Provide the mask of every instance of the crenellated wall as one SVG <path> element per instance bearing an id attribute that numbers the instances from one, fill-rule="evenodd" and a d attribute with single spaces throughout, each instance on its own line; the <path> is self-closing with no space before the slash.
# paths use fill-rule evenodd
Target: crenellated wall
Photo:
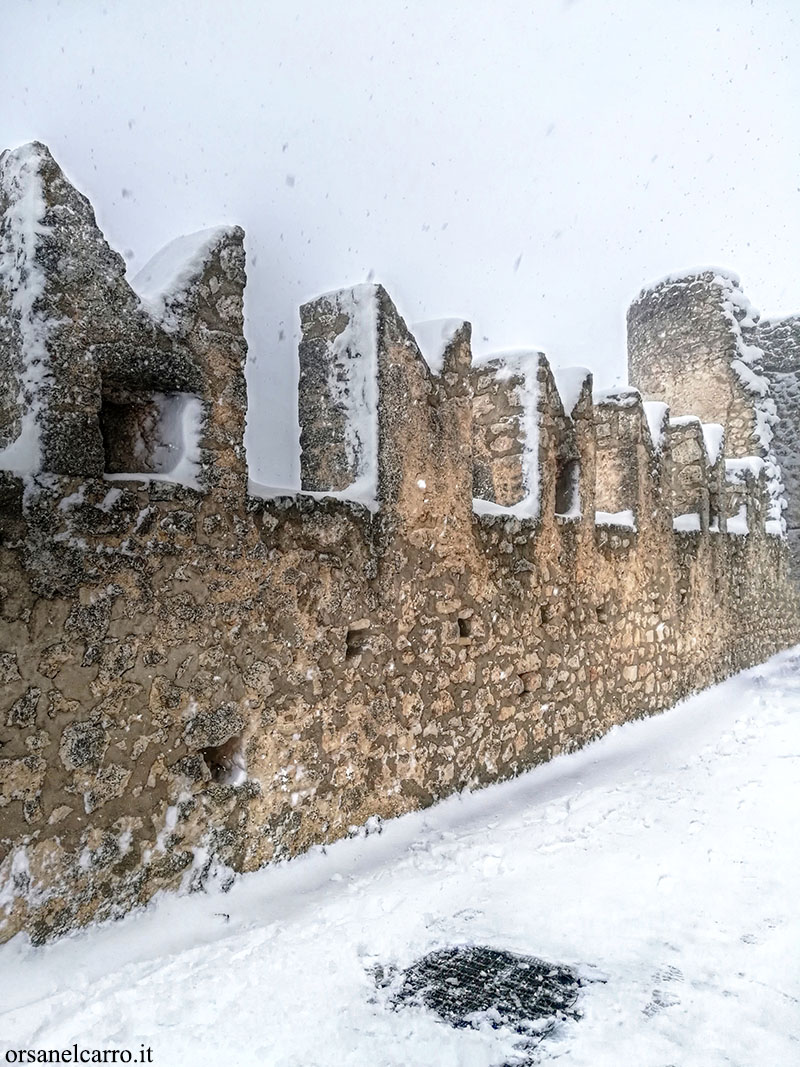
<path id="1" fill-rule="evenodd" d="M 225 878 L 346 835 L 376 816 L 386 818 L 510 776 L 599 736 L 613 725 L 655 712 L 800 638 L 800 613 L 771 492 L 769 460 L 755 450 L 735 451 L 730 408 L 670 412 L 633 359 L 635 388 L 593 394 L 588 371 L 552 370 L 541 352 L 501 354 L 471 363 L 469 324 L 449 323 L 423 351 L 382 286 L 366 285 L 321 297 L 301 308 L 300 385 L 302 490 L 281 498 L 245 481 L 241 231 L 226 230 L 177 243 L 129 286 L 84 204 L 80 225 L 87 238 L 80 283 L 119 293 L 99 317 L 106 337 L 136 337 L 150 377 L 120 356 L 129 379 L 100 344 L 89 302 L 72 293 L 73 322 L 49 333 L 48 304 L 25 298 L 26 277 L 0 269 L 0 297 L 12 311 L 0 356 L 7 409 L 0 488 L 0 939 L 25 929 L 37 941 L 146 902 L 159 888 L 198 888 L 215 872 Z M 1 156 L 3 205 L 25 196 L 41 215 L 22 235 L 8 206 L 0 237 L 58 304 L 59 287 L 79 284 L 55 270 L 34 235 L 51 232 L 68 245 L 73 220 L 60 206 L 75 194 L 42 146 Z M 57 427 L 76 352 L 88 366 L 80 405 L 94 441 L 90 466 L 66 444 L 27 450 L 28 465 L 16 467 L 22 425 Z M 729 349 L 695 322 L 707 363 L 729 359 Z M 674 320 L 660 313 L 659 327 L 688 337 L 682 303 Z"/>
<path id="2" fill-rule="evenodd" d="M 763 352 L 763 373 L 769 383 L 770 392 L 776 406 L 778 418 L 773 428 L 773 448 L 780 466 L 788 504 L 785 514 L 790 555 L 795 576 L 800 574 L 800 474 L 800 346 L 800 316 L 796 315 L 774 320 L 763 320 L 758 323 L 755 341 Z"/>

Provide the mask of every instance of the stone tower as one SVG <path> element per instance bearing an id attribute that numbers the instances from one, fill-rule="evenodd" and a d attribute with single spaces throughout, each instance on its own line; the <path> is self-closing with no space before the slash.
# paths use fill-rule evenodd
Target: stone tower
<path id="1" fill-rule="evenodd" d="M 783 530 L 782 512 L 785 508 L 779 464 L 773 446 L 773 426 L 777 420 L 776 407 L 763 366 L 763 353 L 758 344 L 758 313 L 743 294 L 737 275 L 713 269 L 671 276 L 642 291 L 627 314 L 629 377 L 647 400 L 668 402 L 675 431 L 681 418 L 693 415 L 703 424 L 721 424 L 728 456 L 748 458 L 744 468 L 739 460 L 728 468 L 728 480 L 734 485 L 744 477 L 764 479 L 767 495 L 764 508 L 773 533 Z"/>

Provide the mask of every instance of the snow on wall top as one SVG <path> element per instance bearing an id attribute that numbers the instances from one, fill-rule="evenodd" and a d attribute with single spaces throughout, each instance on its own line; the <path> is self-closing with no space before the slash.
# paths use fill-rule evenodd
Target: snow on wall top
<path id="1" fill-rule="evenodd" d="M 626 385 L 609 388 L 595 389 L 593 393 L 593 404 L 598 405 L 603 404 L 621 407 L 629 407 L 634 406 L 641 400 L 641 393 L 634 387 Z"/>
<path id="2" fill-rule="evenodd" d="M 712 467 L 717 463 L 724 444 L 724 429 L 722 425 L 715 423 L 706 423 L 702 425 L 703 438 L 709 463 Z"/>
<path id="3" fill-rule="evenodd" d="M 431 372 L 435 375 L 440 375 L 442 371 L 445 352 L 457 333 L 464 325 L 467 320 L 456 318 L 446 318 L 415 323 L 411 328 L 411 332 L 415 339 L 422 355 Z"/>
<path id="4" fill-rule="evenodd" d="M 732 482 L 742 482 L 748 473 L 757 479 L 765 469 L 765 463 L 762 457 L 754 456 L 750 457 L 742 457 L 731 459 L 726 459 L 725 464 L 726 479 Z"/>
<path id="5" fill-rule="evenodd" d="M 178 327 L 178 317 L 174 310 L 182 301 L 192 284 L 202 272 L 212 254 L 224 238 L 233 232 L 233 226 L 219 226 L 178 237 L 158 251 L 134 277 L 130 284 L 139 297 L 142 303 L 153 316 L 167 331 L 174 332 Z"/>
<path id="6" fill-rule="evenodd" d="M 736 287 L 740 287 L 740 276 L 729 269 L 711 265 L 707 265 L 679 271 L 671 272 L 653 280 L 642 287 L 639 293 L 639 299 L 663 287 L 675 285 L 687 285 L 695 283 L 703 276 L 715 277 Z"/>
<path id="7" fill-rule="evenodd" d="M 592 373 L 587 367 L 578 366 L 574 367 L 566 367 L 550 368 L 566 415 L 571 416 L 577 404 L 586 381 L 592 379 Z"/>
<path id="8" fill-rule="evenodd" d="M 0 288 L 7 298 L 9 315 L 6 327 L 6 342 L 12 352 L 18 346 L 20 361 L 18 400 L 21 416 L 20 432 L 16 439 L 0 451 L 0 469 L 26 474 L 40 470 L 42 462 L 39 417 L 43 388 L 49 376 L 48 337 L 53 324 L 40 307 L 46 284 L 45 273 L 36 259 L 40 238 L 49 232 L 43 221 L 46 209 L 41 163 L 46 149 L 36 141 L 0 155 L 0 206 L 3 210 L 0 226 Z"/>
<path id="9" fill-rule="evenodd" d="M 648 428 L 655 451 L 660 452 L 663 446 L 666 428 L 669 418 L 669 405 L 659 401 L 644 401 L 643 407 Z"/>

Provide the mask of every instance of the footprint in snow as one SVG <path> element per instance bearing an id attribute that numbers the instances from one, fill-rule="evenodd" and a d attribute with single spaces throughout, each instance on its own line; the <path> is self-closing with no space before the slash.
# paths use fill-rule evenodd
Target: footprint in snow
<path id="1" fill-rule="evenodd" d="M 680 997 L 673 990 L 656 987 L 652 990 L 651 999 L 642 1010 L 647 1017 L 653 1017 L 668 1008 L 674 1007 L 680 1004 Z M 668 965 L 656 971 L 653 977 L 656 982 L 667 983 L 682 982 L 684 978 L 683 972 L 675 966 Z"/>

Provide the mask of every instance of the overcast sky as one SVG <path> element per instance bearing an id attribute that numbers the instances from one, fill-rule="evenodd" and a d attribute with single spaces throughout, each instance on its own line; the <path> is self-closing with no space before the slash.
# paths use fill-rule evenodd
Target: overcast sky
<path id="1" fill-rule="evenodd" d="M 223 222 L 239 222 L 247 229 L 250 410 L 248 448 L 253 475 L 266 484 L 293 485 L 298 467 L 296 400 L 298 305 L 318 293 L 372 278 L 384 283 L 407 321 L 462 315 L 473 323 L 476 352 L 531 345 L 545 348 L 555 365 L 585 364 L 608 384 L 624 373 L 624 311 L 643 283 L 675 270 L 712 264 L 737 270 L 749 295 L 766 315 L 800 309 L 800 0 L 337 0 L 130 0 L 4 0 L 0 52 L 0 144 L 9 148 L 34 138 L 46 141 L 72 181 L 93 200 L 101 227 L 135 272 L 172 237 Z"/>

